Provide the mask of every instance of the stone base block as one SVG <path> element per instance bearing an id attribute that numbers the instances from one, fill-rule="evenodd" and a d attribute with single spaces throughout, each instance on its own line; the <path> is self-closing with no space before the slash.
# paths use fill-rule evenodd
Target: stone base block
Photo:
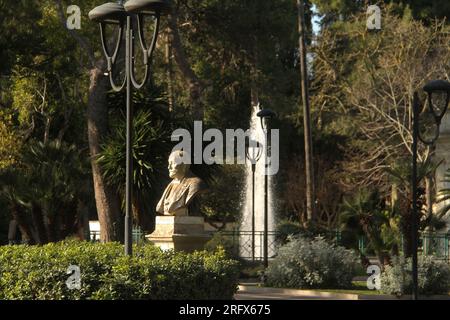
<path id="1" fill-rule="evenodd" d="M 172 249 L 178 251 L 192 252 L 198 250 L 202 250 L 205 244 L 211 237 L 210 235 L 204 232 L 204 217 L 178 216 L 157 216 L 155 229 L 153 233 L 145 236 L 146 238 L 157 246 L 164 250 Z"/>

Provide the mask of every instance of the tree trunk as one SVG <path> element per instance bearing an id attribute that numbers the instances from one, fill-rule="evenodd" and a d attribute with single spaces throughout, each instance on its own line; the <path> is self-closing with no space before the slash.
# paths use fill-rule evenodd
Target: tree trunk
<path id="1" fill-rule="evenodd" d="M 33 202 L 31 210 L 33 223 L 36 229 L 37 237 L 36 241 L 40 244 L 44 244 L 48 243 L 48 237 L 44 222 L 44 218 L 42 210 L 42 207 L 37 203 Z"/>
<path id="2" fill-rule="evenodd" d="M 426 202 L 427 218 L 429 218 L 430 219 L 433 213 L 432 203 L 433 197 L 433 179 L 431 175 L 427 175 L 425 178 L 426 188 Z"/>
<path id="3" fill-rule="evenodd" d="M 111 241 L 123 241 L 123 222 L 122 222 L 118 196 L 113 187 L 107 185 L 102 175 L 101 169 L 97 162 L 97 157 L 101 150 L 100 146 L 101 142 L 101 138 L 105 136 L 107 132 L 107 124 L 108 112 L 106 102 L 106 97 L 108 78 L 104 76 L 100 67 L 96 67 L 90 70 L 90 80 L 88 104 L 87 116 L 88 126 L 88 137 L 91 160 L 95 197 L 98 216 L 100 227 L 100 239 L 102 242 Z"/>
<path id="4" fill-rule="evenodd" d="M 381 267 L 384 269 L 384 265 L 388 264 L 390 260 L 390 259 L 389 255 L 382 250 L 382 246 L 383 246 L 382 242 L 373 234 L 371 229 L 369 225 L 367 223 L 362 225 L 362 227 L 367 238 L 372 245 Z"/>
<path id="5" fill-rule="evenodd" d="M 412 216 L 410 213 L 402 217 L 402 234 L 403 238 L 402 246 L 403 254 L 407 257 L 411 257 L 412 253 L 412 241 L 411 237 L 412 231 L 412 223 L 414 223 L 412 220 Z"/>
<path id="6" fill-rule="evenodd" d="M 303 0 L 297 0 L 298 14 L 299 45 L 301 81 L 301 86 L 303 107 L 304 129 L 305 151 L 306 186 L 307 217 L 309 223 L 314 223 L 316 218 L 315 215 L 315 201 L 314 174 L 312 144 L 310 116 L 310 110 L 308 88 L 308 77 L 306 61 L 306 52 L 305 29 Z"/>
<path id="7" fill-rule="evenodd" d="M 77 209 L 78 213 L 77 226 L 77 235 L 80 240 L 84 240 L 88 241 L 90 240 L 89 219 L 89 214 L 88 209 L 86 205 L 83 201 L 79 200 L 78 199 L 78 204 Z"/>
<path id="8" fill-rule="evenodd" d="M 173 111 L 174 103 L 173 81 L 172 62 L 172 58 L 171 37 L 172 39 L 171 33 L 169 28 L 166 34 L 165 50 L 165 54 L 167 73 L 167 77 L 168 91 L 167 89 L 169 107 L 169 111 Z"/>
<path id="9" fill-rule="evenodd" d="M 45 127 L 43 141 L 44 144 L 47 144 L 49 139 L 50 132 L 51 118 L 49 115 L 46 119 L 45 123 Z"/>
<path id="10" fill-rule="evenodd" d="M 45 221 L 45 225 L 47 237 L 49 242 L 55 242 L 57 241 L 56 236 L 56 232 L 54 229 L 54 217 L 51 217 L 47 216 Z"/>
<path id="11" fill-rule="evenodd" d="M 79 216 L 77 204 L 79 200 L 75 199 L 68 203 L 67 203 L 65 207 L 61 211 L 60 215 L 63 219 L 61 225 L 61 240 L 62 240 L 77 233 L 77 229 Z"/>
<path id="12" fill-rule="evenodd" d="M 33 233 L 29 224 L 26 220 L 22 209 L 19 205 L 15 204 L 13 204 L 10 209 L 13 218 L 17 223 L 20 231 L 22 235 L 22 242 L 24 242 L 31 245 L 36 243 Z"/>

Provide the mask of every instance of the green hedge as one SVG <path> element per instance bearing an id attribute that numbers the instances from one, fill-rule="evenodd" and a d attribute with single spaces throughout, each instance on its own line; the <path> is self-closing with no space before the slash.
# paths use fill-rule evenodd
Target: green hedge
<path id="1" fill-rule="evenodd" d="M 191 254 L 169 251 L 164 252 L 151 245 L 134 247 L 134 256 L 130 258 L 123 255 L 123 246 L 117 243 L 104 244 L 70 241 L 38 246 L 0 246 L 0 299 L 165 299 L 231 299 L 236 291 L 239 273 L 237 261 L 226 259 L 223 249 L 214 253 L 198 252 Z M 78 265 L 81 271 L 81 288 L 69 290 L 66 284 L 69 275 L 65 273 L 70 265 Z"/>

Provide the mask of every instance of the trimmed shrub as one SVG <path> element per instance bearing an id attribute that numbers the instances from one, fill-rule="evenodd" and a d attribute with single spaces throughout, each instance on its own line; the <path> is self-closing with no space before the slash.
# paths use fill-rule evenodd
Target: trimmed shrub
<path id="1" fill-rule="evenodd" d="M 347 288 L 352 286 L 352 279 L 356 272 L 358 264 L 358 258 L 355 253 L 342 247 L 331 244 L 322 237 L 317 237 L 312 240 L 300 237 L 298 238 L 291 238 L 289 242 L 279 249 L 277 257 L 270 263 L 267 272 L 267 282 L 269 286 L 295 288 Z"/>
<path id="2" fill-rule="evenodd" d="M 198 252 L 191 254 L 169 251 L 162 251 L 153 245 L 135 246 L 133 258 L 123 256 L 123 246 L 117 243 L 104 244 L 83 242 L 68 241 L 40 246 L 0 246 L 0 299 L 47 299 L 51 300 L 78 299 L 231 299 L 236 291 L 239 272 L 237 262 L 226 258 L 223 250 L 214 253 Z M 67 270 L 70 265 L 78 265 L 81 271 L 81 289 L 69 290 L 66 284 L 68 277 Z"/>
<path id="3" fill-rule="evenodd" d="M 434 294 L 447 294 L 450 289 L 450 267 L 446 262 L 438 260 L 432 256 L 419 255 L 418 260 L 418 281 L 419 293 L 427 295 Z M 390 265 L 386 266 L 381 275 L 381 291 L 386 294 L 391 294 L 400 296 L 404 294 L 412 294 L 412 258 L 405 259 L 404 255 L 399 257 L 393 257 Z"/>

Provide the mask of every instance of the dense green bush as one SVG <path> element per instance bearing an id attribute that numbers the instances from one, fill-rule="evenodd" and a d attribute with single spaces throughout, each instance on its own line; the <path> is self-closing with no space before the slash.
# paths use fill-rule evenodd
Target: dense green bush
<path id="1" fill-rule="evenodd" d="M 164 252 L 151 245 L 137 246 L 134 250 L 134 256 L 130 258 L 123 255 L 123 246 L 116 243 L 100 244 L 70 241 L 50 244 L 43 246 L 0 246 L 0 299 L 168 299 L 231 299 L 236 291 L 239 272 L 236 261 L 226 259 L 224 250 L 213 253 L 199 252 L 191 254 L 169 251 Z M 66 283 L 69 276 L 66 272 L 70 265 L 78 265 L 81 271 L 81 289 L 68 290 Z"/>
<path id="2" fill-rule="evenodd" d="M 355 274 L 358 263 L 358 258 L 353 252 L 342 247 L 331 244 L 321 237 L 317 237 L 311 240 L 306 238 L 299 237 L 297 238 L 291 238 L 289 242 L 280 248 L 277 256 L 269 265 L 267 272 L 268 286 L 298 288 L 346 288 L 350 287 L 352 283 L 352 279 Z"/>
<path id="3" fill-rule="evenodd" d="M 450 290 L 450 267 L 445 261 L 440 261 L 433 257 L 420 255 L 418 258 L 418 281 L 419 293 L 428 295 L 429 294 L 447 294 Z M 412 263 L 411 258 L 406 259 L 402 256 L 400 257 L 393 257 L 390 265 L 386 266 L 381 275 L 381 290 L 383 293 L 396 295 L 411 294 L 412 290 Z"/>

